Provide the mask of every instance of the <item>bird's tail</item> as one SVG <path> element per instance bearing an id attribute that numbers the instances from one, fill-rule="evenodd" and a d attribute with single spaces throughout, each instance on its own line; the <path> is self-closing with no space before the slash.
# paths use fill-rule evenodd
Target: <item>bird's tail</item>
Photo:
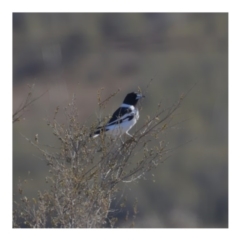
<path id="1" fill-rule="evenodd" d="M 94 138 L 98 137 L 103 130 L 103 128 L 102 127 L 98 127 L 95 131 L 95 132 L 89 135 L 89 137 Z"/>

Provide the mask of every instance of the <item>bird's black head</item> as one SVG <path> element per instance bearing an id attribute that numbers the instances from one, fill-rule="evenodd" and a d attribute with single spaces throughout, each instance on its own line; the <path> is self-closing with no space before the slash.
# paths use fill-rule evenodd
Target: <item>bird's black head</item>
<path id="1" fill-rule="evenodd" d="M 135 92 L 132 92 L 128 94 L 127 95 L 124 100 L 123 103 L 126 104 L 135 106 L 137 104 L 138 100 L 144 97 L 143 95 Z"/>

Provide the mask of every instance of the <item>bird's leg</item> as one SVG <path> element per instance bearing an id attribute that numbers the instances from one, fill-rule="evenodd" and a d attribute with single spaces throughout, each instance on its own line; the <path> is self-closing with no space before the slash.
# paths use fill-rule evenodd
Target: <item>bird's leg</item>
<path id="1" fill-rule="evenodd" d="M 125 133 L 132 138 L 130 139 L 133 140 L 135 142 L 136 142 L 135 138 L 130 134 L 127 132 Z"/>
<path id="2" fill-rule="evenodd" d="M 133 138 L 133 136 L 127 132 L 125 133 L 132 138 Z"/>

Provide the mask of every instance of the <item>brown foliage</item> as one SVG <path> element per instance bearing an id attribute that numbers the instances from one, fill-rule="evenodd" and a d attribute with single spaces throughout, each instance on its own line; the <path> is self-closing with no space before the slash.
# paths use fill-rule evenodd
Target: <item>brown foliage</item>
<path id="1" fill-rule="evenodd" d="M 46 121 L 60 142 L 60 148 L 52 152 L 44 148 L 37 143 L 26 138 L 31 144 L 38 148 L 47 164 L 49 168 L 49 175 L 46 179 L 51 188 L 43 192 L 39 192 L 37 199 L 29 200 L 26 196 L 22 196 L 21 202 L 18 202 L 13 215 L 13 227 L 20 227 L 43 228 L 49 227 L 72 228 L 79 228 L 104 227 L 108 218 L 110 212 L 115 210 L 110 207 L 112 201 L 119 189 L 119 184 L 124 183 L 133 182 L 141 178 L 152 169 L 157 167 L 160 162 L 165 160 L 170 150 L 167 148 L 167 144 L 162 140 L 162 133 L 170 128 L 170 123 L 176 110 L 178 109 L 185 96 L 181 96 L 176 103 L 170 107 L 162 109 L 161 105 L 158 105 L 156 112 L 152 116 L 148 116 L 144 124 L 135 131 L 132 139 L 127 139 L 124 143 L 122 138 L 114 139 L 103 134 L 95 139 L 90 138 L 89 135 L 97 125 L 82 124 L 78 120 L 78 110 L 76 106 L 74 96 L 72 101 L 65 110 L 67 121 L 65 124 L 61 124 L 55 119 L 59 110 L 57 107 L 53 121 Z M 114 94 L 106 101 L 101 101 L 99 93 L 99 105 L 103 106 Z M 113 228 L 115 220 L 115 218 L 112 218 L 108 220 Z M 136 156 L 137 161 L 132 161 L 133 156 Z M 22 189 L 19 185 L 19 193 L 22 194 Z"/>

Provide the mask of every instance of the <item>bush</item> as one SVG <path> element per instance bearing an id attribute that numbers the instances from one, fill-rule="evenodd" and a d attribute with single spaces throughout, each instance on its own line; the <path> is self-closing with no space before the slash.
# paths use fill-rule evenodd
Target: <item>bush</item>
<path id="1" fill-rule="evenodd" d="M 85 124 L 81 124 L 78 120 L 78 110 L 76 106 L 74 97 L 68 107 L 64 108 L 67 120 L 65 124 L 61 124 L 55 119 L 59 110 L 57 108 L 53 121 L 46 121 L 60 142 L 60 147 L 56 152 L 52 152 L 40 146 L 37 142 L 26 138 L 34 147 L 38 148 L 49 169 L 49 175 L 45 178 L 51 187 L 43 192 L 39 192 L 37 199 L 30 200 L 25 195 L 23 197 L 21 183 L 19 186 L 19 192 L 22 196 L 20 202 L 15 202 L 16 206 L 13 215 L 13 227 L 17 228 L 19 227 L 42 228 L 50 227 L 55 228 L 97 228 L 106 226 L 106 220 L 113 227 L 116 220 L 114 217 L 110 217 L 109 213 L 117 210 L 110 207 L 112 201 L 120 189 L 120 183 L 126 183 L 133 182 L 143 177 L 145 174 L 158 166 L 159 162 L 164 161 L 170 151 L 167 147 L 167 143 L 162 140 L 162 133 L 170 128 L 170 124 L 175 112 L 179 107 L 185 96 L 181 96 L 176 103 L 170 107 L 163 109 L 159 104 L 155 113 L 150 117 L 148 116 L 144 124 L 136 130 L 132 138 L 127 137 L 125 141 L 121 138 L 114 139 L 103 134 L 94 139 L 89 137 L 90 133 L 95 129 L 98 124 L 96 123 L 91 126 Z M 99 106 L 101 107 L 109 101 L 114 94 L 110 98 L 102 102 L 99 96 Z M 133 156 L 137 156 L 136 161 L 133 161 Z M 99 119 L 99 122 L 104 122 L 105 120 Z"/>

